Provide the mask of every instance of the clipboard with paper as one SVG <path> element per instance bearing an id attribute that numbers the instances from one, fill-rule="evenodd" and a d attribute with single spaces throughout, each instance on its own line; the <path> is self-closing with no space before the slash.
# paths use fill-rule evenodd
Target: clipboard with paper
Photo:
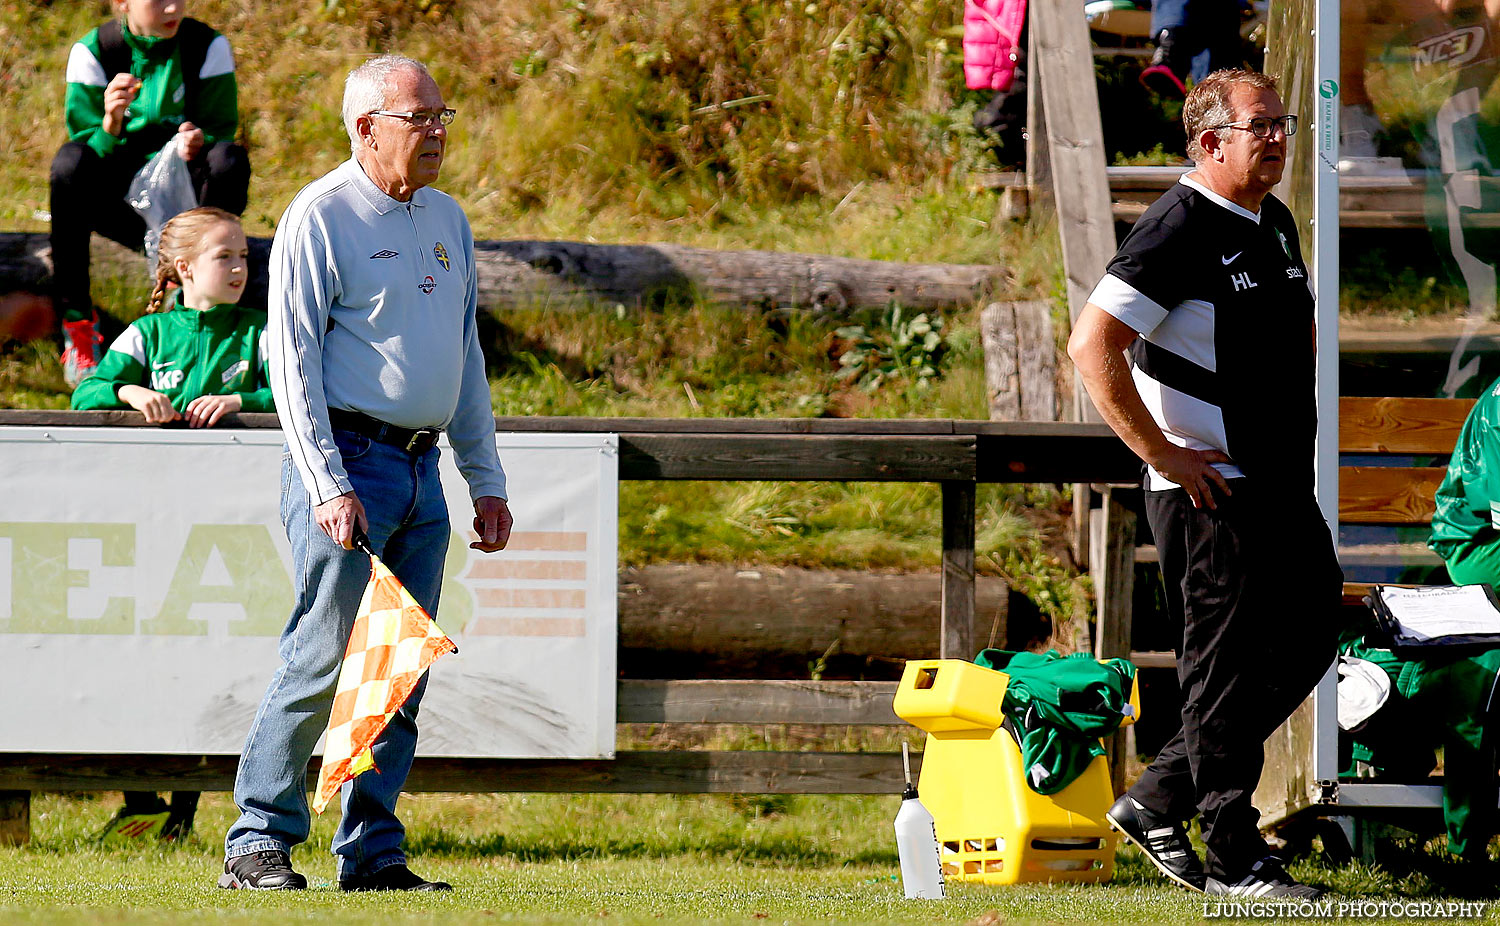
<path id="1" fill-rule="evenodd" d="M 1407 587 L 1376 585 L 1367 600 L 1381 629 L 1391 637 L 1393 651 L 1426 650 L 1438 647 L 1464 647 L 1487 648 L 1500 646 L 1500 599 L 1493 588 L 1485 584 L 1459 586 Z"/>

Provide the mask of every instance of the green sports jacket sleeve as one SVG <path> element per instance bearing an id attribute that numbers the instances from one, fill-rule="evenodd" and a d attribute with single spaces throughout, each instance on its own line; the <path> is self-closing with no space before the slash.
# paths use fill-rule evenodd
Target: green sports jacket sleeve
<path id="1" fill-rule="evenodd" d="M 118 398 L 119 387 L 126 385 L 144 385 L 148 376 L 144 364 L 128 353 L 112 348 L 105 353 L 92 375 L 81 382 L 72 394 L 71 407 L 75 410 L 129 409 L 129 405 Z"/>
<path id="2" fill-rule="evenodd" d="M 265 322 L 263 320 L 254 328 L 253 335 L 256 341 L 255 355 L 259 361 L 256 365 L 256 381 L 260 384 L 259 388 L 239 393 L 242 403 L 241 412 L 275 412 L 274 399 L 270 385 L 266 354 Z"/>
<path id="3" fill-rule="evenodd" d="M 1444 479 L 1436 493 L 1430 546 L 1441 555 L 1448 555 L 1458 543 L 1493 538 L 1500 533 L 1500 381 L 1496 381 L 1478 400 L 1467 418 L 1459 436 Z"/>

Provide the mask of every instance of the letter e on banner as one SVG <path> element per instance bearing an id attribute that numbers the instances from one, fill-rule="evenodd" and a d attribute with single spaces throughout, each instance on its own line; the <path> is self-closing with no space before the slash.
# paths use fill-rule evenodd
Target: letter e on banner
<path id="1" fill-rule="evenodd" d="M 97 614 L 74 614 L 69 611 L 69 590 L 90 588 L 91 570 L 70 567 L 72 541 L 96 541 L 99 545 L 101 567 L 129 567 L 135 564 L 135 526 L 131 524 L 60 524 L 25 522 L 0 523 L 0 536 L 10 540 L 10 619 L 0 622 L 0 633 L 129 634 L 134 633 L 134 598 L 110 596 Z"/>

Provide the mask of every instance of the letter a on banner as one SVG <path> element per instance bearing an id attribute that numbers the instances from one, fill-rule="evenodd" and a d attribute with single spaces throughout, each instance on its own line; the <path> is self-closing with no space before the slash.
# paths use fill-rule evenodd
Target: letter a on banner
<path id="1" fill-rule="evenodd" d="M 345 782 L 375 767 L 371 747 L 413 690 L 425 671 L 438 657 L 458 649 L 370 548 L 367 539 L 358 531 L 354 544 L 370 555 L 372 573 L 359 608 L 344 657 L 326 735 L 325 750 L 312 808 L 321 814 Z"/>

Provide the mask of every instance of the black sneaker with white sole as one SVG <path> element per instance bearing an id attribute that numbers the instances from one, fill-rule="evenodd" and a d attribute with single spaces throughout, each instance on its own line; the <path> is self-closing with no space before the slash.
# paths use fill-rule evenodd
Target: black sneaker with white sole
<path id="1" fill-rule="evenodd" d="M 224 873 L 218 879 L 218 887 L 228 889 L 267 890 L 298 890 L 307 888 L 307 879 L 291 867 L 288 852 L 272 849 L 259 851 L 226 860 Z"/>
<path id="2" fill-rule="evenodd" d="M 1320 888 L 1297 881 L 1285 871 L 1281 861 L 1274 856 L 1267 856 L 1253 865 L 1248 873 L 1237 879 L 1211 877 L 1207 880 L 1206 893 L 1216 896 L 1253 899 L 1317 900 L 1326 893 Z"/>
<path id="3" fill-rule="evenodd" d="M 452 887 L 449 883 L 440 881 L 429 881 L 415 874 L 404 863 L 385 867 L 371 875 L 355 876 L 340 880 L 339 886 L 342 891 L 394 891 L 439 892 L 451 891 Z"/>
<path id="4" fill-rule="evenodd" d="M 1207 876 L 1182 824 L 1153 814 L 1128 795 L 1121 796 L 1105 814 L 1112 827 L 1122 833 L 1126 839 L 1138 847 L 1155 866 L 1172 881 L 1190 890 L 1201 893 L 1205 891 Z"/>

